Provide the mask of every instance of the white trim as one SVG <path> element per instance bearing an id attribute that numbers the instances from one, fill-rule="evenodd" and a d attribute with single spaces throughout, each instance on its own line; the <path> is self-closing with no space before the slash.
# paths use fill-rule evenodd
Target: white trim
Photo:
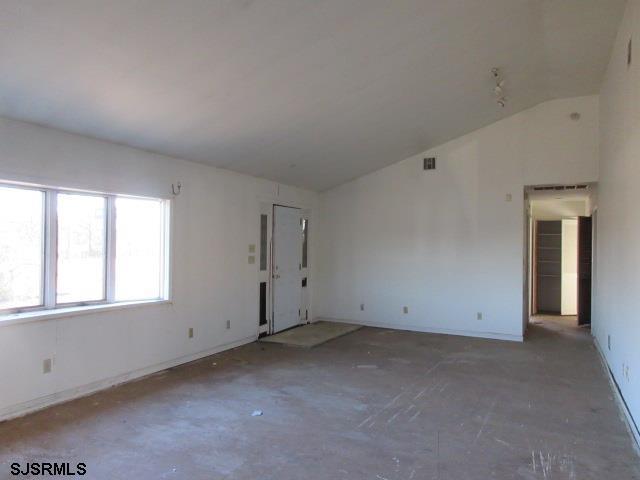
<path id="1" fill-rule="evenodd" d="M 636 451 L 640 456 L 640 431 L 636 428 L 634 419 L 631 413 L 628 409 L 623 396 L 619 389 L 610 369 L 606 358 L 597 339 L 597 337 L 593 336 L 594 344 L 599 354 L 602 366 L 609 382 L 622 416 L 626 420 L 625 424 L 628 430 L 630 435 L 635 442 L 634 445 Z"/>
<path id="2" fill-rule="evenodd" d="M 115 204 L 116 197 L 112 196 L 106 197 L 107 205 L 106 234 L 105 238 L 106 244 L 105 281 L 105 298 L 107 303 L 113 303 L 115 300 L 115 281 L 116 237 L 116 218 L 117 214 Z"/>
<path id="3" fill-rule="evenodd" d="M 138 308 L 148 306 L 173 305 L 173 301 L 162 299 L 148 300 L 128 302 L 110 303 L 111 304 L 104 303 L 92 305 L 78 306 L 74 306 L 45 310 L 36 310 L 17 313 L 11 313 L 0 316 L 0 328 L 6 326 L 47 320 L 66 317 L 71 317 L 112 311 L 125 309 Z"/>
<path id="4" fill-rule="evenodd" d="M 196 353 L 187 355 L 151 366 L 75 388 L 56 393 L 9 407 L 0 409 L 0 422 L 22 416 L 48 407 L 92 394 L 101 390 L 137 379 L 183 364 L 193 361 L 256 341 L 256 336 L 251 336 Z"/>
<path id="5" fill-rule="evenodd" d="M 173 297 L 172 284 L 173 263 L 174 259 L 173 248 L 174 236 L 173 200 L 162 200 L 163 227 L 162 246 L 160 290 L 161 294 L 165 300 L 172 301 Z"/>
<path id="6" fill-rule="evenodd" d="M 45 309 L 54 309 L 56 305 L 57 269 L 57 241 L 58 237 L 57 194 L 51 190 L 45 190 L 45 203 L 46 207 L 44 212 L 45 218 L 45 247 L 43 259 L 45 266 L 45 273 L 43 281 L 43 297 Z"/>
<path id="7" fill-rule="evenodd" d="M 411 331 L 426 333 L 441 334 L 489 339 L 502 340 L 508 341 L 523 342 L 523 336 L 521 335 L 486 332 L 467 330 L 460 330 L 404 324 L 395 324 L 383 322 L 371 322 L 349 319 L 316 318 L 312 321 L 324 320 L 341 323 L 347 323 L 365 326 L 398 330 Z"/>

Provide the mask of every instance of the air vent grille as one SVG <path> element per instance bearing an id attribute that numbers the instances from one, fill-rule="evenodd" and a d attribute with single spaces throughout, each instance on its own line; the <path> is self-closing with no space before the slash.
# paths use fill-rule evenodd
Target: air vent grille
<path id="1" fill-rule="evenodd" d="M 434 157 L 427 157 L 429 158 L 424 158 L 423 162 L 423 166 L 424 170 L 435 170 L 436 168 L 436 158 Z"/>
<path id="2" fill-rule="evenodd" d="M 533 187 L 533 191 L 555 191 L 578 190 L 583 190 L 588 188 L 588 185 L 584 184 L 580 184 L 576 185 L 565 185 L 543 186 L 539 186 Z"/>

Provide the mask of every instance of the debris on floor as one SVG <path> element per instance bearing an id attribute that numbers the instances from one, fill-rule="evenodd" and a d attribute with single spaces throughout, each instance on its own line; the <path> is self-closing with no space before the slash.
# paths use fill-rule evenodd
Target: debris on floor
<path id="1" fill-rule="evenodd" d="M 263 411 L 261 410 L 254 410 L 252 414 L 250 414 L 254 417 L 261 416 L 263 415 Z"/>

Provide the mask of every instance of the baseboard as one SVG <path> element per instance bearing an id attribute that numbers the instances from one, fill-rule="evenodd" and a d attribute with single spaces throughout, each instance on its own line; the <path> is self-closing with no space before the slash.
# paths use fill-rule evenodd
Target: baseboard
<path id="1" fill-rule="evenodd" d="M 637 453 L 640 454 L 640 432 L 633 416 L 629 410 L 625 400 L 613 375 L 607 361 L 603 351 L 597 339 L 597 337 L 593 336 L 594 344 L 599 354 L 601 362 L 606 374 L 620 410 L 626 422 L 625 422 L 631 436 L 634 440 Z"/>
<path id="2" fill-rule="evenodd" d="M 0 409 L 0 421 L 4 421 L 22 416 L 58 404 L 89 395 L 105 389 L 150 375 L 180 365 L 256 341 L 256 336 L 251 336 L 210 349 L 174 359 L 158 364 L 78 387 L 46 396 L 8 407 Z"/>
<path id="3" fill-rule="evenodd" d="M 313 321 L 324 320 L 342 323 L 347 323 L 371 327 L 410 331 L 425 333 L 441 334 L 479 338 L 521 342 L 523 341 L 523 335 L 517 335 L 487 332 L 438 328 L 404 324 L 394 324 L 382 322 L 373 322 L 350 319 L 318 318 Z"/>

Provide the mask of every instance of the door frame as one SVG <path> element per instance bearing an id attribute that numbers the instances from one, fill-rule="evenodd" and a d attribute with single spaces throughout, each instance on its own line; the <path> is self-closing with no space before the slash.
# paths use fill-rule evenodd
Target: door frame
<path id="1" fill-rule="evenodd" d="M 523 249 L 522 253 L 523 263 L 523 337 L 525 336 L 530 317 L 536 314 L 538 310 L 536 302 L 536 263 L 535 259 L 536 245 L 536 222 L 533 218 L 530 205 L 531 197 L 530 193 L 538 189 L 554 191 L 563 190 L 567 184 L 576 190 L 585 188 L 588 193 L 587 198 L 589 215 L 592 219 L 592 234 L 591 245 L 592 249 L 591 284 L 591 297 L 593 302 L 595 286 L 596 265 L 595 260 L 597 235 L 595 231 L 597 219 L 597 200 L 598 182 L 577 182 L 575 183 L 553 184 L 538 184 L 524 185 L 523 226 Z M 593 303 L 590 310 L 593 311 Z"/>
<path id="2" fill-rule="evenodd" d="M 272 249 L 273 239 L 273 206 L 271 202 L 261 202 L 259 210 L 259 226 L 257 243 L 257 247 L 258 283 L 257 299 L 258 309 L 258 338 L 270 334 L 273 315 L 272 310 L 272 257 L 273 253 Z M 262 215 L 266 216 L 266 236 L 265 243 L 263 246 L 261 237 L 262 221 Z M 260 289 L 263 283 L 265 284 L 264 305 L 261 305 L 262 301 Z M 261 325 L 261 314 L 263 307 L 265 316 L 266 323 Z M 265 255 L 266 267 L 263 271 L 261 263 L 263 254 Z"/>

